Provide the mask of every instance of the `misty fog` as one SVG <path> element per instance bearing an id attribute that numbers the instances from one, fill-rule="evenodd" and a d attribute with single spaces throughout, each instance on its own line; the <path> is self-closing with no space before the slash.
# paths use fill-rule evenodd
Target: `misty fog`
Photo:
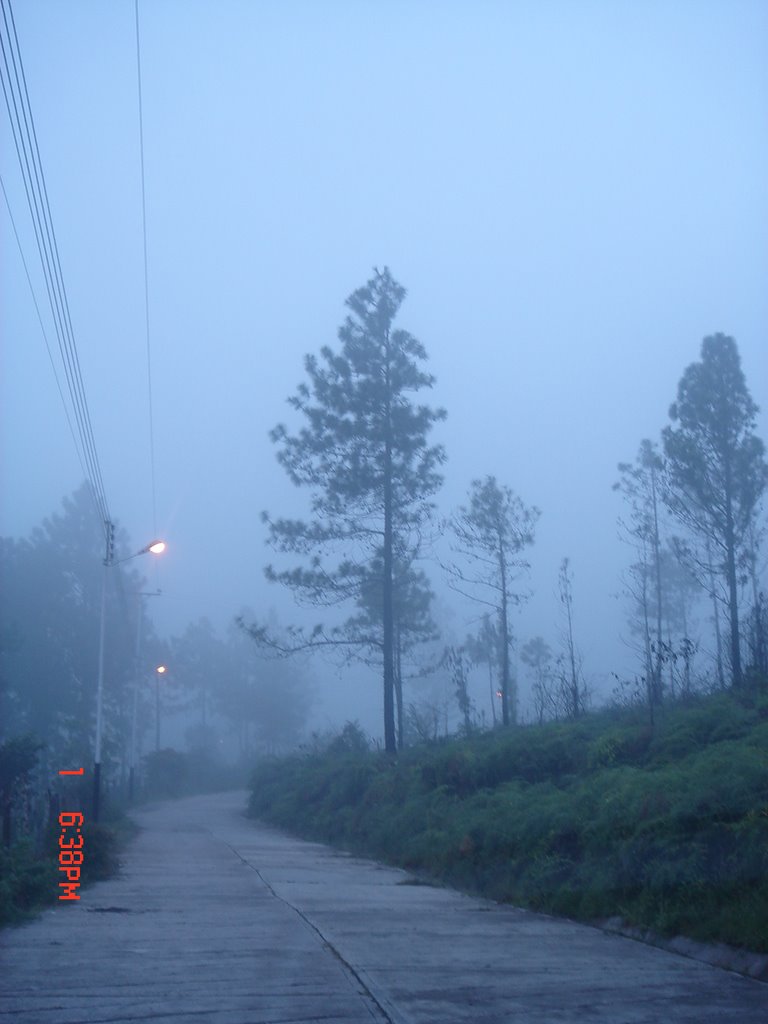
<path id="1" fill-rule="evenodd" d="M 566 628 L 557 575 L 566 557 L 572 574 L 573 631 L 586 684 L 596 705 L 641 672 L 626 589 L 633 552 L 622 538 L 618 464 L 633 462 L 645 437 L 658 443 L 685 368 L 700 359 L 702 338 L 721 332 L 736 340 L 748 388 L 759 408 L 756 433 L 765 438 L 768 397 L 768 8 L 759 2 L 654 4 L 546 3 L 159 2 L 140 4 L 148 310 L 144 290 L 144 242 L 134 5 L 25 0 L 14 13 L 105 492 L 128 553 L 161 536 L 169 545 L 161 559 L 131 562 L 137 587 L 163 592 L 146 607 L 158 653 L 171 660 L 184 634 L 206 619 L 221 646 L 250 643 L 233 625 L 236 615 L 286 626 L 340 623 L 354 609 L 297 608 L 286 589 L 265 579 L 264 566 L 275 561 L 261 516 L 307 516 L 310 494 L 290 483 L 268 434 L 280 422 L 295 432 L 303 424 L 287 400 L 305 378 L 304 357 L 338 345 L 348 296 L 385 266 L 408 292 L 395 322 L 424 345 L 435 385 L 417 398 L 448 413 L 429 438 L 446 449 L 431 541 L 419 563 L 435 595 L 431 613 L 441 635 L 414 658 L 411 674 L 480 628 L 483 609 L 449 588 L 450 532 L 443 523 L 466 501 L 472 481 L 492 476 L 540 513 L 510 622 L 522 720 L 533 721 L 532 671 L 519 652 L 537 636 L 560 654 Z M 2 116 L 0 166 L 7 203 L 2 203 L 0 334 L 2 341 L 2 537 L 24 539 L 78 489 L 84 477 L 43 339 L 43 328 L 58 360 L 43 278 L 8 115 Z M 354 719 L 381 737 L 381 672 L 331 655 L 299 659 L 291 700 L 309 707 L 305 728 L 322 730 Z M 461 718 L 450 676 L 443 670 L 405 683 L 405 700 L 440 708 L 441 730 L 457 728 Z M 697 598 L 691 612 L 700 676 L 714 673 L 711 607 Z M 470 698 L 490 726 L 495 688 L 481 664 L 470 670 Z M 183 745 L 169 702 L 166 738 Z M 154 444 L 150 446 L 149 353 Z"/>

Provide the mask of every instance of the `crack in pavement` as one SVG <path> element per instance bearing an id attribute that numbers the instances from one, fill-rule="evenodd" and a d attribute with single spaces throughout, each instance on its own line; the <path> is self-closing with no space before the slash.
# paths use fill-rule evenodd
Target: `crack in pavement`
<path id="1" fill-rule="evenodd" d="M 412 1024 L 412 1021 L 393 1005 L 389 999 L 362 969 L 354 967 L 322 931 L 305 913 L 276 891 L 260 870 L 227 841 L 218 837 L 211 831 L 211 836 L 229 848 L 241 862 L 254 872 L 271 895 L 295 913 L 309 929 L 317 935 L 323 944 L 340 963 L 348 974 L 352 976 L 378 1012 L 384 1024 Z M 376 1016 L 369 1003 L 364 1001 L 367 1009 L 375 1021 Z"/>

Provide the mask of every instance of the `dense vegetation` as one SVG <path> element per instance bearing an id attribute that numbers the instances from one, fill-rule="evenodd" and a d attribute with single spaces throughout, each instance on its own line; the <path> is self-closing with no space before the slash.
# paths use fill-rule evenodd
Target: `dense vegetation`
<path id="1" fill-rule="evenodd" d="M 2 840 L 0 844 L 0 926 L 25 921 L 39 908 L 56 901 L 61 891 L 58 884 L 65 879 L 59 872 L 60 832 L 58 813 L 61 808 L 57 801 L 49 798 L 41 801 L 39 794 L 40 759 L 43 748 L 32 736 L 26 734 L 0 744 L 0 809 L 2 820 Z M 119 869 L 118 850 L 135 832 L 135 828 L 113 803 L 107 823 L 96 823 L 86 820 L 82 831 L 84 856 L 80 878 L 83 884 L 111 877 Z M 67 807 L 85 806 L 85 780 L 73 780 L 75 784 L 69 790 Z"/>
<path id="2" fill-rule="evenodd" d="M 640 708 L 599 712 L 571 722 L 490 732 L 409 749 L 395 759 L 367 748 L 365 738 L 353 724 L 325 748 L 262 763 L 253 775 L 252 814 L 304 835 L 397 864 L 421 874 L 498 900 L 584 920 L 621 916 L 627 923 L 649 927 L 664 935 L 680 934 L 768 953 L 768 698 L 720 693 L 666 708 L 652 726 Z"/>
<path id="3" fill-rule="evenodd" d="M 63 879 L 58 870 L 59 830 L 51 826 L 39 842 L 29 835 L 24 835 L 7 847 L 0 846 L 0 926 L 20 923 L 30 918 L 41 908 L 56 901 L 60 893 L 59 884 Z M 83 850 L 86 855 L 83 861 L 81 877 L 82 885 L 109 878 L 117 872 L 119 865 L 118 851 L 137 830 L 127 819 L 121 817 L 106 823 L 86 823 L 83 828 Z"/>
<path id="4" fill-rule="evenodd" d="M 0 744 L 0 809 L 3 827 L 0 845 L 0 926 L 23 922 L 44 906 L 55 902 L 60 893 L 59 884 L 63 879 L 58 870 L 60 828 L 57 817 L 59 810 L 81 808 L 84 814 L 81 880 L 83 885 L 112 877 L 118 871 L 120 851 L 137 832 L 137 827 L 125 813 L 128 805 L 119 792 L 109 792 L 104 822 L 89 821 L 90 782 L 87 778 L 72 780 L 61 805 L 50 791 L 41 798 L 40 763 L 44 748 L 28 734 Z M 171 799 L 202 792 L 209 792 L 243 786 L 246 771 L 238 764 L 227 765 L 198 751 L 187 753 L 165 748 L 144 757 L 144 770 L 140 795 L 144 800 Z"/>
<path id="5" fill-rule="evenodd" d="M 158 791 L 156 766 L 145 759 L 169 747 L 169 740 L 182 730 L 191 762 L 221 761 L 225 738 L 230 760 L 252 756 L 255 751 L 290 749 L 301 735 L 308 702 L 308 676 L 281 663 L 264 663 L 247 637 L 234 627 L 223 637 L 204 618 L 190 624 L 181 635 L 162 642 L 156 634 L 149 615 L 149 597 L 156 597 L 140 574 L 131 567 L 130 552 L 135 549 L 127 536 L 118 532 L 117 553 L 126 562 L 112 566 L 106 575 L 102 772 L 104 799 L 127 795 L 129 769 L 134 765 L 139 792 Z M 59 769 L 83 766 L 88 773 L 94 761 L 96 700 L 103 583 L 103 537 L 87 485 L 83 485 L 25 539 L 0 538 L 0 744 L 33 735 L 40 751 L 33 787 L 43 802 L 48 788 L 60 788 Z M 92 778 L 86 780 L 83 806 L 90 808 Z M 155 670 L 160 663 L 168 670 L 160 678 Z M 17 806 L 22 798 L 18 790 L 13 796 Z"/>

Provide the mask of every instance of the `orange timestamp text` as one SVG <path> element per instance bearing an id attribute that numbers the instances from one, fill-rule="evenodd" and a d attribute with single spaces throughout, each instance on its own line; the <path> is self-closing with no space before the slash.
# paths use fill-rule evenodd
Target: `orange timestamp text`
<path id="1" fill-rule="evenodd" d="M 65 875 L 66 881 L 59 882 L 59 887 L 64 890 L 59 896 L 59 900 L 76 900 L 80 898 L 76 891 L 80 884 L 81 866 L 83 862 L 83 848 L 84 842 L 82 834 L 83 816 L 80 812 L 62 812 L 58 819 L 61 832 L 59 839 L 59 871 Z"/>

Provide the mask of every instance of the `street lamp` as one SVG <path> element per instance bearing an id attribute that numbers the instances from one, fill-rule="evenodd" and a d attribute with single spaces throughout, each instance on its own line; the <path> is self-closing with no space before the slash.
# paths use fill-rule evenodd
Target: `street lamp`
<path id="1" fill-rule="evenodd" d="M 165 665 L 159 665 L 156 669 L 156 751 L 159 751 L 160 747 L 160 678 L 167 670 Z"/>
<path id="2" fill-rule="evenodd" d="M 99 822 L 100 802 L 101 755 L 103 706 L 103 689 L 105 636 L 107 573 L 109 568 L 149 552 L 156 554 L 162 553 L 166 547 L 165 541 L 156 540 L 133 554 L 117 561 L 114 556 L 115 531 L 114 524 L 109 520 L 105 520 L 106 536 L 106 550 L 103 565 L 101 610 L 97 692 L 96 731 L 94 763 L 93 818 L 94 822 Z"/>

